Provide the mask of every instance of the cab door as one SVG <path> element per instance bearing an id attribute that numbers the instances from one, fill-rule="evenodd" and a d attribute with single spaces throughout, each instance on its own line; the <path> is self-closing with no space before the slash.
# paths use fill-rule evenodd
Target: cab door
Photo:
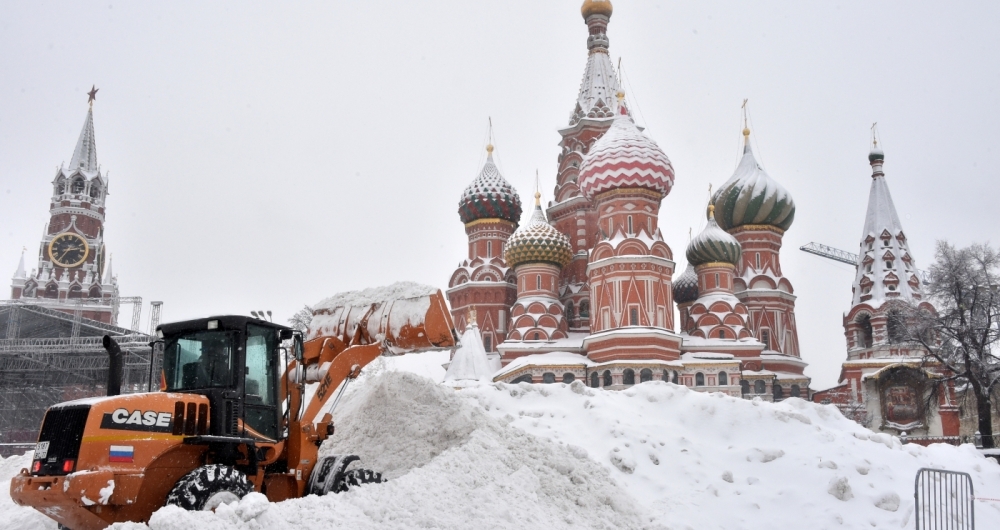
<path id="1" fill-rule="evenodd" d="M 244 419 L 246 426 L 261 435 L 272 440 L 278 440 L 279 430 L 279 414 L 276 369 L 280 338 L 277 329 L 251 324 L 247 324 L 247 333 L 245 362 L 244 401 Z"/>

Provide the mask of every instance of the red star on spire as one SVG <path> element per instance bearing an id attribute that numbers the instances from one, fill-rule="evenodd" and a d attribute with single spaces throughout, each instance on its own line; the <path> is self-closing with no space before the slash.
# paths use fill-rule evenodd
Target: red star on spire
<path id="1" fill-rule="evenodd" d="M 89 97 L 88 103 L 91 104 L 95 101 L 96 97 L 96 93 L 100 90 L 96 89 L 95 85 L 92 85 L 92 90 L 87 93 Z"/>

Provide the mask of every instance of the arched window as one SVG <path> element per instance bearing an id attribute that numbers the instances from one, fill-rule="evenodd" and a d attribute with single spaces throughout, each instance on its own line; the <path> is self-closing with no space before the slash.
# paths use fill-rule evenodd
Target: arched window
<path id="1" fill-rule="evenodd" d="M 484 350 L 487 352 L 491 352 L 492 350 L 492 337 L 491 335 L 487 335 L 483 337 L 484 346 Z"/>
<path id="2" fill-rule="evenodd" d="M 628 385 L 635 385 L 635 372 L 631 369 L 625 369 L 623 373 L 623 384 Z"/>
<path id="3" fill-rule="evenodd" d="M 725 331 L 720 329 L 718 332 L 718 338 L 721 339 L 725 339 Z"/>
<path id="4" fill-rule="evenodd" d="M 536 275 L 536 290 L 541 290 L 541 277 L 540 275 Z"/>
<path id="5" fill-rule="evenodd" d="M 565 309 L 567 322 L 568 320 L 571 325 L 575 326 L 574 305 L 572 301 L 567 301 Z"/>
<path id="6" fill-rule="evenodd" d="M 101 298 L 101 291 L 99 287 L 95 285 L 90 289 L 89 293 L 89 297 L 92 298 Z"/>
<path id="7" fill-rule="evenodd" d="M 85 187 L 85 182 L 82 178 L 78 178 L 73 181 L 71 187 L 71 192 L 75 194 L 79 194 L 83 192 Z"/>
<path id="8" fill-rule="evenodd" d="M 887 329 L 889 341 L 892 344 L 896 344 L 905 342 L 905 334 L 906 334 L 904 317 L 900 311 L 896 309 L 893 309 L 888 312 L 887 319 Z"/>
<path id="9" fill-rule="evenodd" d="M 597 373 L 593 372 L 590 377 L 591 385 L 589 385 L 593 388 L 597 388 L 600 386 L 599 377 Z"/>
<path id="10" fill-rule="evenodd" d="M 640 382 L 652 381 L 653 374 L 651 369 L 645 368 L 640 371 Z"/>
<path id="11" fill-rule="evenodd" d="M 639 325 L 638 310 L 637 308 L 631 308 L 630 311 L 630 325 L 635 326 Z"/>
<path id="12" fill-rule="evenodd" d="M 585 299 L 580 302 L 579 309 L 579 314 L 580 318 L 589 318 L 590 314 L 589 313 L 589 301 Z"/>
<path id="13" fill-rule="evenodd" d="M 609 370 L 605 370 L 603 374 L 603 385 L 604 387 L 611 386 L 613 383 L 611 372 Z"/>
<path id="14" fill-rule="evenodd" d="M 540 333 L 538 332 L 534 332 L 533 336 L 533 340 L 537 341 L 540 340 Z"/>
<path id="15" fill-rule="evenodd" d="M 631 215 L 629 215 L 627 219 L 628 227 L 628 231 L 629 235 L 634 233 L 633 228 L 633 219 Z"/>
<path id="16" fill-rule="evenodd" d="M 677 371 L 673 371 L 672 378 L 671 382 L 675 384 L 679 384 L 679 372 Z"/>
<path id="17" fill-rule="evenodd" d="M 790 388 L 790 397 L 797 397 L 795 398 L 801 397 L 801 391 L 799 385 L 795 384 L 793 384 Z"/>
<path id="18" fill-rule="evenodd" d="M 750 394 L 750 386 L 748 381 L 746 380 L 741 380 L 740 384 L 741 388 L 741 391 L 742 395 L 746 395 Z"/>
<path id="19" fill-rule="evenodd" d="M 760 257 L 760 253 L 756 251 L 755 256 L 755 263 L 756 267 L 755 268 L 759 271 L 761 267 Z"/>
<path id="20" fill-rule="evenodd" d="M 859 320 L 860 328 L 859 332 L 860 334 L 860 345 L 865 348 L 871 348 L 873 344 L 873 333 L 870 316 L 866 314 Z"/>
<path id="21" fill-rule="evenodd" d="M 51 283 L 46 286 L 44 297 L 47 298 L 58 298 L 58 287 L 56 283 Z"/>
<path id="22" fill-rule="evenodd" d="M 92 183 L 90 191 L 90 197 L 93 199 L 99 199 L 101 195 L 101 190 L 100 186 L 95 183 Z"/>
<path id="23" fill-rule="evenodd" d="M 541 381 L 545 384 L 550 384 L 555 383 L 555 374 L 550 372 L 547 372 L 543 374 L 543 381 Z"/>
<path id="24" fill-rule="evenodd" d="M 729 384 L 728 381 L 728 376 L 726 372 L 720 372 L 718 375 L 718 382 L 719 386 L 726 386 Z"/>
<path id="25" fill-rule="evenodd" d="M 695 386 L 704 386 L 705 384 L 705 378 L 703 373 L 699 372 L 697 372 L 695 376 Z"/>
<path id="26" fill-rule="evenodd" d="M 764 394 L 766 390 L 766 383 L 762 380 L 756 380 L 754 383 L 754 392 L 757 394 Z"/>
<path id="27" fill-rule="evenodd" d="M 662 374 L 661 379 L 664 382 L 669 382 L 670 380 L 670 374 L 667 370 L 663 370 Z"/>
<path id="28" fill-rule="evenodd" d="M 490 258 L 494 255 L 493 254 L 492 241 L 487 241 L 487 257 Z"/>
<path id="29" fill-rule="evenodd" d="M 563 374 L 562 378 L 562 382 L 567 384 L 572 383 L 575 379 L 575 375 L 572 373 L 567 372 Z"/>
<path id="30" fill-rule="evenodd" d="M 513 384 L 525 382 L 523 383 L 531 383 L 533 382 L 532 375 L 530 374 L 524 374 L 515 379 L 511 382 Z"/>
<path id="31" fill-rule="evenodd" d="M 64 179 L 60 178 L 57 183 L 56 186 L 56 190 L 59 195 L 64 194 L 66 190 L 66 183 Z"/>
<path id="32" fill-rule="evenodd" d="M 68 296 L 70 298 L 82 298 L 82 288 L 78 285 L 73 285 L 70 289 Z"/>
<path id="33" fill-rule="evenodd" d="M 781 385 L 777 383 L 773 383 L 772 387 L 773 399 L 776 401 L 782 400 L 784 396 L 783 389 Z"/>
<path id="34" fill-rule="evenodd" d="M 764 350 L 770 350 L 771 348 L 770 333 L 768 329 L 761 329 L 761 341 L 764 345 Z"/>

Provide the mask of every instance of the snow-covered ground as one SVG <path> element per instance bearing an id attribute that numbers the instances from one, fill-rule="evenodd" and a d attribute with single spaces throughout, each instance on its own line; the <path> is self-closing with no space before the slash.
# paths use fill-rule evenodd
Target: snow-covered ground
<path id="1" fill-rule="evenodd" d="M 438 353 L 383 360 L 346 395 L 337 413 L 337 435 L 321 449 L 325 453 L 350 451 L 361 455 L 366 466 L 383 471 L 390 481 L 324 497 L 310 497 L 273 504 L 257 493 L 213 513 L 190 513 L 169 506 L 155 513 L 148 527 L 159 530 L 261 528 L 579 528 L 770 529 L 778 527 L 836 528 L 913 528 L 913 479 L 919 467 L 933 467 L 970 472 L 977 497 L 1000 498 L 1000 466 L 968 447 L 900 445 L 898 439 L 871 432 L 842 417 L 834 408 L 793 399 L 777 404 L 700 393 L 662 382 L 645 383 L 621 392 L 593 390 L 580 384 L 518 385 L 471 383 L 458 390 L 440 384 L 447 355 Z M 34 510 L 13 506 L 5 488 L 0 493 L 0 527 L 12 529 L 56 528 Z M 976 518 L 979 528 L 1000 528 L 1000 502 L 976 501 Z M 29 464 L 31 455 L 0 460 L 0 476 L 8 477 Z M 147 526 L 130 523 L 115 527 L 133 530 Z"/>

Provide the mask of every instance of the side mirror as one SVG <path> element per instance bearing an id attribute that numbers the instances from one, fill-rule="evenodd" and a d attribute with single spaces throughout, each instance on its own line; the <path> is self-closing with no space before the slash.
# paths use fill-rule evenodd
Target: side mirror
<path id="1" fill-rule="evenodd" d="M 280 332 L 280 340 L 288 340 L 293 338 L 294 331 L 289 329 L 282 329 Z"/>

